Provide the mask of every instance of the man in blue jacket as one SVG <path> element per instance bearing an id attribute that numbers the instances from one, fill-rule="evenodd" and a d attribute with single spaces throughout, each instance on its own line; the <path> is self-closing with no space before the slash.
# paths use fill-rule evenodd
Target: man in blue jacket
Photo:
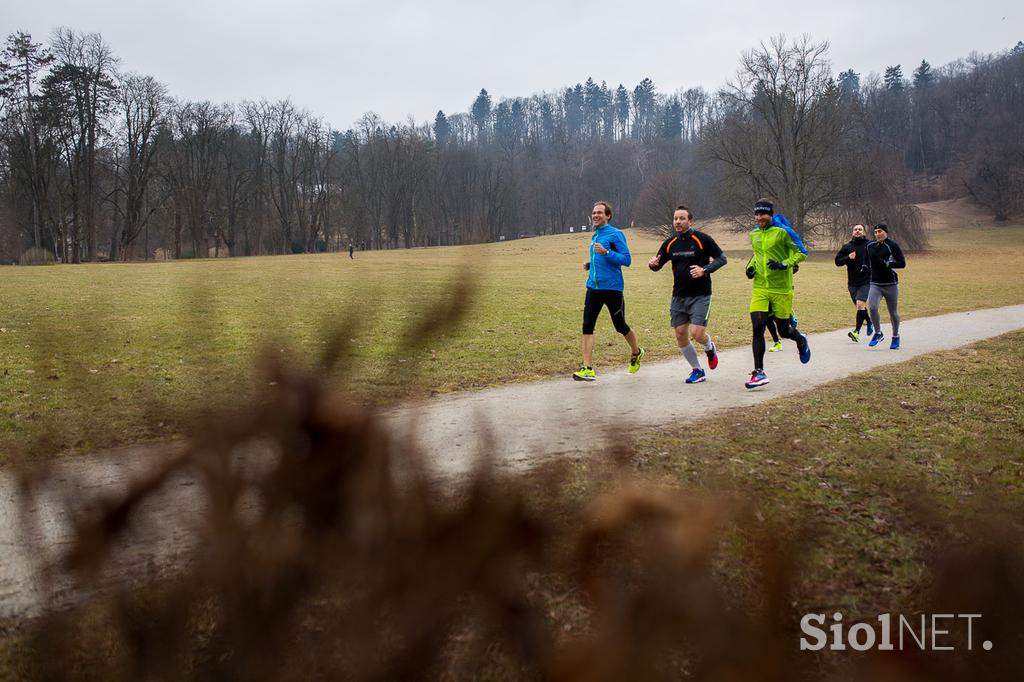
<path id="1" fill-rule="evenodd" d="M 639 347 L 636 335 L 625 321 L 623 290 L 624 286 L 621 268 L 631 265 L 631 258 L 625 238 L 621 231 L 609 224 L 612 213 L 612 206 L 603 200 L 594 204 L 592 212 L 592 222 L 594 229 L 589 251 L 589 261 L 583 264 L 588 273 L 583 317 L 581 346 L 584 365 L 572 375 L 575 381 L 594 381 L 596 377 L 592 361 L 595 325 L 602 308 L 608 307 L 616 331 L 623 335 L 631 350 L 628 372 L 633 373 L 638 371 L 645 350 Z"/>

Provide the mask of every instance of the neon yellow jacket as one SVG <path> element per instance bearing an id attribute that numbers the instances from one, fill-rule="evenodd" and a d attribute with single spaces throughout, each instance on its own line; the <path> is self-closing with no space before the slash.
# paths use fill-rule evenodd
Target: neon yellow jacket
<path id="1" fill-rule="evenodd" d="M 753 253 L 747 267 L 754 267 L 753 287 L 775 291 L 789 291 L 793 289 L 792 267 L 807 259 L 807 250 L 798 234 L 794 231 L 785 217 L 777 214 L 770 225 L 763 229 L 757 226 L 750 232 L 750 236 Z M 774 260 L 786 265 L 785 269 L 773 270 L 768 267 L 768 260 Z"/>

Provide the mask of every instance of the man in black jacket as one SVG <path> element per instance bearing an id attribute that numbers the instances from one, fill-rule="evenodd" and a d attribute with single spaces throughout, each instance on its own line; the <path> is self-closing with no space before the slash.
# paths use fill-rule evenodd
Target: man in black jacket
<path id="1" fill-rule="evenodd" d="M 718 362 L 717 349 L 706 330 L 710 317 L 712 296 L 711 273 L 727 264 L 727 257 L 711 236 L 693 229 L 694 216 L 688 207 L 680 205 L 675 211 L 673 217 L 674 236 L 664 241 L 657 254 L 648 261 L 650 270 L 657 271 L 671 262 L 674 279 L 672 298 L 670 305 L 670 323 L 674 330 L 679 351 L 691 366 L 691 373 L 684 383 L 693 384 L 705 381 L 705 372 L 701 365 L 691 337 L 701 343 L 704 347 L 710 369 L 716 369 Z"/>
<path id="2" fill-rule="evenodd" d="M 864 225 L 858 224 L 852 228 L 852 239 L 840 248 L 835 257 L 835 263 L 837 267 L 846 266 L 847 270 L 848 290 L 856 310 L 856 318 L 855 329 L 847 333 L 849 337 L 853 342 L 858 342 L 862 325 L 866 323 L 868 336 L 872 336 L 874 332 L 872 323 L 867 311 L 867 302 L 870 284 L 870 266 L 868 262 L 867 251 L 868 242 Z"/>
<path id="3" fill-rule="evenodd" d="M 874 229 L 875 241 L 868 244 L 867 255 L 870 268 L 870 286 L 868 298 L 868 307 L 875 331 L 868 345 L 873 348 L 885 337 L 881 331 L 879 309 L 880 299 L 885 298 L 892 326 L 892 336 L 890 348 L 896 350 L 900 349 L 898 302 L 898 277 L 895 270 L 904 268 L 907 264 L 899 244 L 888 238 L 888 225 L 880 222 Z"/>

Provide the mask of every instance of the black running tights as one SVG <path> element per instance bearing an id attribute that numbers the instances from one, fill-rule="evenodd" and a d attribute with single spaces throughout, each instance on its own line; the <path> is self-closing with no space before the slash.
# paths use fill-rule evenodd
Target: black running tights
<path id="1" fill-rule="evenodd" d="M 766 346 L 764 337 L 769 321 L 769 312 L 750 312 L 753 333 L 752 340 L 752 346 L 755 369 L 763 369 Z M 780 337 L 795 340 L 799 345 L 800 335 L 791 325 L 789 319 L 772 318 Z"/>

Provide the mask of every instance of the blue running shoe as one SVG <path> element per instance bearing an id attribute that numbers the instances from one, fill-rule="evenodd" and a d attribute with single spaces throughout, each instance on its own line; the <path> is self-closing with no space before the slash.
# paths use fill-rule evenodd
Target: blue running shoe
<path id="1" fill-rule="evenodd" d="M 704 370 L 698 368 L 694 368 L 691 373 L 689 377 L 684 381 L 688 384 L 693 384 L 703 382 L 706 380 L 705 374 Z"/>
<path id="2" fill-rule="evenodd" d="M 871 336 L 874 334 L 874 328 L 872 323 L 869 318 L 867 322 L 866 333 L 866 335 Z"/>
<path id="3" fill-rule="evenodd" d="M 881 332 L 878 332 L 873 335 L 871 339 L 868 343 L 868 346 L 872 348 L 876 346 L 881 342 L 885 335 Z"/>
<path id="4" fill-rule="evenodd" d="M 798 320 L 797 316 L 796 316 L 795 312 L 791 314 L 789 319 L 792 328 L 795 329 L 797 328 Z"/>
<path id="5" fill-rule="evenodd" d="M 752 371 L 750 379 L 744 383 L 747 389 L 751 389 L 766 385 L 770 381 L 763 370 L 759 369 Z"/>
<path id="6" fill-rule="evenodd" d="M 805 334 L 801 334 L 803 342 L 799 349 L 799 356 L 801 363 L 806 364 L 811 360 L 811 351 L 809 343 L 809 337 Z"/>
<path id="7" fill-rule="evenodd" d="M 890 350 L 900 350 L 900 336 L 892 336 L 891 339 Z"/>

